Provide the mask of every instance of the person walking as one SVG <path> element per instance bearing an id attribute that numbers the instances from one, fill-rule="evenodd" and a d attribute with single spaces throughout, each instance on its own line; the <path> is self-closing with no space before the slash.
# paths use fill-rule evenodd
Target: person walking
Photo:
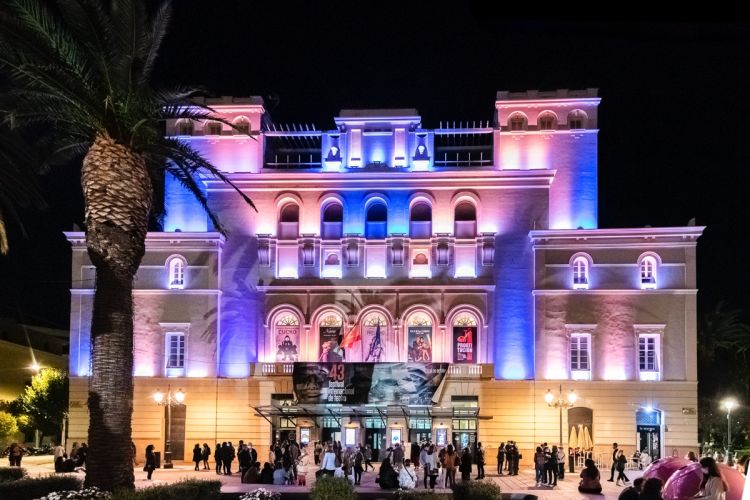
<path id="1" fill-rule="evenodd" d="M 505 456 L 506 452 L 505 447 L 505 443 L 501 442 L 498 448 L 496 457 L 497 461 L 497 472 L 499 476 L 503 476 L 503 467 L 505 460 Z"/>
<path id="2" fill-rule="evenodd" d="M 618 454 L 617 459 L 616 467 L 618 474 L 616 484 L 618 487 L 620 484 L 620 480 L 623 479 L 623 486 L 630 481 L 624 473 L 627 462 L 627 458 L 623 450 L 620 450 Z"/>
<path id="3" fill-rule="evenodd" d="M 485 475 L 484 467 L 485 465 L 485 451 L 483 447 L 481 442 L 477 442 L 476 455 L 477 475 L 476 480 L 484 479 Z"/>
<path id="4" fill-rule="evenodd" d="M 147 480 L 151 480 L 153 471 L 156 467 L 155 455 L 153 449 L 154 451 L 154 444 L 149 444 L 146 449 L 145 454 L 145 458 L 146 460 L 145 465 L 145 469 L 147 473 Z"/>
<path id="5" fill-rule="evenodd" d="M 211 454 L 211 450 L 208 444 L 204 442 L 202 452 L 203 467 L 203 470 L 209 470 L 209 461 Z"/>
<path id="6" fill-rule="evenodd" d="M 611 474 L 610 478 L 606 481 L 610 482 L 613 482 L 616 468 L 617 461 L 617 457 L 619 454 L 618 443 L 614 442 L 612 446 L 612 455 Z"/>
<path id="7" fill-rule="evenodd" d="M 223 465 L 223 447 L 227 443 L 221 443 L 223 444 L 216 443 L 216 449 L 215 447 L 214 457 L 216 469 L 216 474 L 221 474 Z"/>
<path id="8" fill-rule="evenodd" d="M 356 486 L 360 485 L 361 481 L 362 471 L 363 473 L 364 454 L 361 445 L 357 450 L 354 456 L 353 463 L 354 481 L 354 485 Z"/>
<path id="9" fill-rule="evenodd" d="M 193 449 L 193 456 L 192 460 L 195 464 L 195 468 L 194 469 L 195 471 L 199 471 L 199 466 L 203 459 L 203 453 L 201 448 L 199 444 L 197 443 L 196 443 Z"/>
<path id="10" fill-rule="evenodd" d="M 367 471 L 368 467 L 372 468 L 373 472 L 375 470 L 373 465 L 372 464 L 372 449 L 368 443 L 365 447 L 364 453 L 365 463 L 364 461 L 365 467 L 365 471 Z"/>

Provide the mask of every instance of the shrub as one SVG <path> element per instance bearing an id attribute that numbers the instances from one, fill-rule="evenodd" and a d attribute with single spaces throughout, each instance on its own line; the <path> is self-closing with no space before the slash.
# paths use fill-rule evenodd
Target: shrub
<path id="1" fill-rule="evenodd" d="M 21 479 L 26 476 L 26 471 L 24 468 L 14 467 L 0 467 L 0 483 L 11 481 L 15 481 Z"/>
<path id="2" fill-rule="evenodd" d="M 217 480 L 209 481 L 190 479 L 167 485 L 161 485 L 149 487 L 139 490 L 116 490 L 111 500 L 219 500 L 221 497 L 221 482 Z"/>
<path id="3" fill-rule="evenodd" d="M 277 492 L 271 491 L 264 488 L 259 488 L 257 489 L 246 493 L 241 496 L 238 500 L 280 500 L 281 494 Z"/>
<path id="4" fill-rule="evenodd" d="M 357 500 L 357 495 L 351 483 L 346 478 L 333 478 L 329 476 L 322 476 L 316 480 L 316 482 L 310 493 L 311 500 Z"/>
<path id="5" fill-rule="evenodd" d="M 112 494 L 108 492 L 99 490 L 96 486 L 81 490 L 77 490 L 54 492 L 47 495 L 37 500 L 111 500 Z"/>
<path id="6" fill-rule="evenodd" d="M 457 482 L 453 489 L 453 498 L 457 500 L 461 500 L 469 498 L 473 500 L 494 500 L 501 497 L 501 488 L 493 482 L 488 480 L 479 480 L 477 481 Z"/>
<path id="7" fill-rule="evenodd" d="M 424 490 L 399 490 L 395 492 L 395 500 L 452 500 L 453 496 L 452 493 L 436 492 L 433 490 L 428 491 Z"/>
<path id="8" fill-rule="evenodd" d="M 74 476 L 54 475 L 37 478 L 26 478 L 8 482 L 0 483 L 0 498 L 6 499 L 23 500 L 34 500 L 54 492 L 74 490 L 81 490 L 81 480 Z"/>

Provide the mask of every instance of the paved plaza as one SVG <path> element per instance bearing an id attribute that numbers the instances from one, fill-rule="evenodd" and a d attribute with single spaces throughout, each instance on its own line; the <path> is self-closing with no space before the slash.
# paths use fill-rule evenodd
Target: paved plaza
<path id="1" fill-rule="evenodd" d="M 488 469 L 487 479 L 498 483 L 504 493 L 533 494 L 541 500 L 548 499 L 616 499 L 622 488 L 606 481 L 609 470 L 602 470 L 603 495 L 585 495 L 577 492 L 578 474 L 567 474 L 565 480 L 559 481 L 557 488 L 536 487 L 534 471 L 529 468 L 519 471 L 519 475 L 499 477 L 495 474 L 490 475 Z M 136 488 L 144 488 L 154 484 L 167 484 L 187 478 L 204 479 L 220 479 L 223 485 L 222 491 L 226 493 L 240 493 L 250 491 L 260 487 L 287 493 L 304 493 L 310 489 L 315 480 L 314 466 L 308 466 L 307 486 L 280 486 L 253 484 L 242 484 L 238 473 L 230 476 L 218 475 L 213 470 L 205 471 L 194 471 L 193 465 L 179 464 L 172 470 L 158 469 L 154 471 L 152 481 L 148 481 L 141 467 L 135 467 Z M 33 477 L 54 473 L 51 456 L 24 457 L 23 465 Z M 363 493 L 382 493 L 382 499 L 391 497 L 375 483 L 375 473 L 371 471 L 363 475 L 362 485 L 356 488 Z M 626 472 L 631 481 L 642 474 L 642 471 L 635 470 Z M 437 491 L 449 491 L 438 487 Z M 376 472 L 380 465 L 376 463 Z M 83 480 L 83 473 L 78 474 Z"/>

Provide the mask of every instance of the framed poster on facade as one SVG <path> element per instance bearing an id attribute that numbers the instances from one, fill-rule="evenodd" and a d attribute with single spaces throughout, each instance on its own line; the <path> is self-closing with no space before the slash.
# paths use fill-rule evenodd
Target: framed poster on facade
<path id="1" fill-rule="evenodd" d="M 437 428 L 436 431 L 436 440 L 437 446 L 443 446 L 443 447 L 447 445 L 447 428 Z"/>
<path id="2" fill-rule="evenodd" d="M 282 326 L 276 326 L 275 336 L 276 346 L 276 362 L 293 362 L 298 361 L 299 355 L 299 343 L 300 329 L 299 325 L 291 326 Z"/>
<path id="3" fill-rule="evenodd" d="M 376 363 L 385 361 L 386 359 L 385 329 L 380 325 L 374 326 L 368 325 L 363 327 L 363 338 L 362 342 L 363 354 L 363 361 Z"/>
<path id="4" fill-rule="evenodd" d="M 477 330 L 477 326 L 453 326 L 453 343 L 454 347 L 453 360 L 454 363 L 476 363 L 476 352 Z"/>
<path id="5" fill-rule="evenodd" d="M 348 447 L 349 446 L 354 446 L 358 444 L 356 441 L 356 429 L 354 428 L 346 428 L 345 430 L 345 434 L 344 445 Z"/>
<path id="6" fill-rule="evenodd" d="M 311 429 L 309 428 L 301 428 L 300 433 L 300 442 L 305 445 L 310 443 L 310 439 Z"/>
<path id="7" fill-rule="evenodd" d="M 432 326 L 408 326 L 408 344 L 407 349 L 409 362 L 428 362 L 432 361 Z"/>
<path id="8" fill-rule="evenodd" d="M 394 445 L 401 442 L 401 429 L 396 428 L 392 428 L 394 429 L 391 429 L 391 445 Z"/>
<path id="9" fill-rule="evenodd" d="M 319 331 L 320 343 L 320 352 L 319 361 L 324 362 L 341 362 L 345 361 L 345 350 L 340 346 L 341 338 L 341 326 L 321 326 Z"/>

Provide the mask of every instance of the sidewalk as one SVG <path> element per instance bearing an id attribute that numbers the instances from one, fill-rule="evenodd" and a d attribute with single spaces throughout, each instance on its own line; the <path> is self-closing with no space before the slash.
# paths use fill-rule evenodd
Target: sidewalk
<path id="1" fill-rule="evenodd" d="M 536 495 L 540 500 L 585 499 L 601 500 L 606 499 L 616 499 L 624 487 L 618 487 L 614 483 L 606 481 L 609 471 L 602 471 L 603 495 L 585 495 L 578 492 L 577 488 L 579 480 L 578 473 L 566 474 L 565 479 L 558 481 L 557 488 L 536 487 L 534 470 L 521 470 L 517 476 L 505 476 L 499 477 L 495 474 L 487 474 L 486 479 L 498 483 L 504 493 L 512 493 Z M 135 468 L 135 480 L 137 489 L 157 484 L 169 484 L 186 478 L 210 480 L 219 479 L 223 484 L 222 493 L 239 493 L 248 492 L 261 487 L 271 490 L 302 495 L 309 491 L 315 481 L 314 466 L 308 466 L 307 486 L 281 486 L 254 484 L 242 484 L 238 473 L 229 476 L 216 474 L 214 470 L 194 471 L 194 466 L 180 462 L 172 470 L 158 469 L 154 470 L 152 482 L 146 479 L 146 473 L 142 471 L 142 463 Z M 51 456 L 37 456 L 35 457 L 24 457 L 22 464 L 32 477 L 54 473 Z M 384 499 L 391 495 L 379 487 L 374 481 L 376 474 L 370 471 L 362 475 L 362 485 L 356 488 L 362 493 L 381 494 Z M 642 475 L 642 471 L 634 470 L 625 472 L 631 481 Z M 448 492 L 448 489 L 436 488 L 436 491 Z M 76 473 L 82 480 L 84 473 Z M 235 471 L 238 463 L 234 461 Z M 376 472 L 380 466 L 376 463 Z M 418 487 L 422 489 L 421 481 Z M 421 478 L 420 471 L 417 476 Z"/>

